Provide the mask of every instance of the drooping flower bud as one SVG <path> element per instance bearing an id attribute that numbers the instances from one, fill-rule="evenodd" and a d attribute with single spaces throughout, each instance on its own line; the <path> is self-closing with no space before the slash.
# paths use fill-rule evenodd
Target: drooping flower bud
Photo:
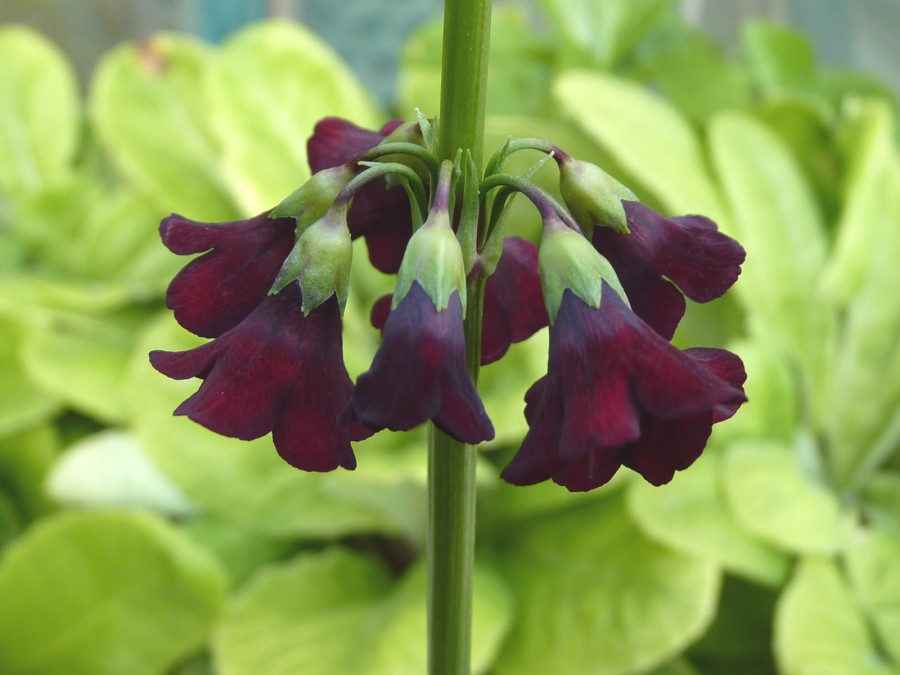
<path id="1" fill-rule="evenodd" d="M 591 244 L 584 236 L 567 227 L 561 219 L 554 215 L 545 215 L 543 233 L 539 249 L 538 262 L 543 296 L 551 325 L 555 322 L 565 290 L 569 289 L 587 305 L 595 309 L 600 307 L 602 288 L 601 280 L 606 282 L 627 304 L 627 298 L 615 272 L 610 264 Z"/>
<path id="2" fill-rule="evenodd" d="M 320 218 L 304 230 L 283 265 L 269 294 L 278 293 L 297 278 L 302 292 L 302 311 L 305 316 L 335 294 L 342 314 L 348 297 L 352 249 L 351 237 L 347 222 L 348 201 L 339 200 Z"/>
<path id="3" fill-rule="evenodd" d="M 609 227 L 619 232 L 625 233 L 629 231 L 626 215 L 622 200 L 637 201 L 637 198 L 631 190 L 594 164 L 575 159 L 561 152 L 557 158 L 560 174 L 560 187 L 561 193 L 574 218 L 585 230 L 589 237 L 595 225 Z"/>
<path id="4" fill-rule="evenodd" d="M 466 307 L 465 269 L 461 247 L 451 225 L 446 195 L 437 197 L 431 212 L 423 225 L 414 233 L 407 246 L 399 271 L 392 302 L 392 309 L 396 308 L 416 281 L 420 284 L 438 311 L 442 311 L 447 307 L 451 294 L 458 292 L 464 314 Z"/>
<path id="5" fill-rule="evenodd" d="M 323 217 L 331 206 L 338 194 L 356 174 L 349 165 L 345 164 L 319 171 L 312 176 L 307 182 L 284 199 L 270 214 L 271 218 L 284 217 L 292 217 L 296 219 L 298 236 L 309 226 Z"/>
<path id="6" fill-rule="evenodd" d="M 451 165 L 442 167 L 431 214 L 410 240 L 400 268 L 391 311 L 384 324 L 383 340 L 369 370 L 359 376 L 351 403 L 343 417 L 344 422 L 362 421 L 369 429 L 408 430 L 430 419 L 441 430 L 459 441 L 475 444 L 494 438 L 494 430 L 467 369 L 463 321 L 466 290 L 462 251 L 451 226 L 448 204 Z"/>

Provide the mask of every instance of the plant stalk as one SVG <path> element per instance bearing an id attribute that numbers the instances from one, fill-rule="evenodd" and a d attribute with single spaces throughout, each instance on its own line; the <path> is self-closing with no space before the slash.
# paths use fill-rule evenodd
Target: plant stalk
<path id="1" fill-rule="evenodd" d="M 477 454 L 475 447 L 456 441 L 431 425 L 429 431 L 428 476 L 429 507 L 427 549 L 428 587 L 428 675 L 470 675 L 472 593 L 475 541 L 475 473 Z M 440 159 L 454 160 L 459 149 L 470 151 L 478 169 L 482 166 L 491 0 L 445 0 L 440 116 Z M 468 282 L 465 330 L 468 371 L 476 384 L 480 360 L 484 281 L 477 278 Z"/>

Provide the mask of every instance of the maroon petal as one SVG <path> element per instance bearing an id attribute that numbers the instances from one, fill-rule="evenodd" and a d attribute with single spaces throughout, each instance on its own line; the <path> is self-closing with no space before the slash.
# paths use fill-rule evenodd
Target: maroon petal
<path id="1" fill-rule="evenodd" d="M 547 480 L 564 467 L 564 463 L 558 452 L 558 443 L 562 428 L 563 404 L 562 398 L 557 396 L 541 396 L 537 402 L 529 402 L 532 412 L 528 431 L 520 449 L 500 474 L 505 481 L 515 485 L 531 485 Z"/>
<path id="2" fill-rule="evenodd" d="M 365 237 L 370 259 L 377 269 L 386 273 L 397 273 L 406 246 L 412 234 L 412 222 L 409 200 L 404 189 L 398 186 L 389 187 L 384 180 L 377 180 L 365 186 L 356 193 L 348 217 L 348 225 L 353 238 Z M 313 172 L 353 162 L 381 141 L 402 124 L 402 120 L 393 120 L 376 132 L 363 129 L 343 119 L 331 117 L 318 122 L 307 145 L 308 159 Z"/>
<path id="3" fill-rule="evenodd" d="M 400 120 L 393 120 L 384 125 L 379 132 L 370 131 L 357 126 L 347 120 L 335 117 L 329 117 L 321 120 L 316 124 L 313 134 L 307 142 L 307 152 L 309 164 L 313 173 L 352 162 L 380 142 L 404 122 Z"/>
<path id="4" fill-rule="evenodd" d="M 267 297 L 236 326 L 206 345 L 181 353 L 155 352 L 151 354 L 151 363 L 165 374 L 179 379 L 194 376 L 204 379 L 198 391 L 182 403 L 175 411 L 220 434 L 246 440 L 257 438 L 271 431 L 279 454 L 296 467 L 310 471 L 326 471 L 337 467 L 354 468 L 355 462 L 350 445 L 350 431 L 337 423 L 338 414 L 350 401 L 352 385 L 342 361 L 341 324 L 337 301 L 334 296 L 304 317 L 301 311 L 301 296 L 298 284 L 292 284 L 276 295 Z M 367 435 L 354 429 L 354 437 Z"/>
<path id="5" fill-rule="evenodd" d="M 658 486 L 672 481 L 675 471 L 686 469 L 701 455 L 710 435 L 713 423 L 712 414 L 707 411 L 692 416 L 670 420 L 662 420 L 648 416 L 642 425 L 642 434 L 640 440 L 628 446 L 622 454 L 622 464 L 641 474 L 651 484 Z"/>
<path id="6" fill-rule="evenodd" d="M 726 350 L 711 348 L 689 348 L 683 352 L 700 364 L 715 376 L 728 383 L 735 389 L 743 392 L 743 385 L 746 381 L 747 375 L 742 361 L 738 356 Z M 729 402 L 718 405 L 713 409 L 715 423 L 732 417 L 746 399 L 743 395 Z"/>
<path id="7" fill-rule="evenodd" d="M 352 238 L 365 237 L 370 260 L 377 269 L 388 274 L 393 274 L 398 271 L 407 245 L 412 235 L 412 220 L 409 199 L 404 189 L 399 187 L 387 188 L 383 180 L 376 180 L 360 189 L 355 198 L 348 214 L 348 225 Z"/>
<path id="8" fill-rule="evenodd" d="M 586 455 L 566 464 L 552 475 L 553 481 L 573 492 L 585 492 L 601 486 L 609 482 L 620 468 L 621 463 L 615 448 L 603 447 L 589 451 Z"/>
<path id="9" fill-rule="evenodd" d="M 684 301 L 675 286 L 691 299 L 700 302 L 707 302 L 721 296 L 737 279 L 746 253 L 737 242 L 718 231 L 714 222 L 700 215 L 668 219 L 637 202 L 623 201 L 630 230 L 630 234 L 622 234 L 605 227 L 595 227 L 593 237 L 594 246 L 613 264 L 635 312 L 665 338 L 670 339 L 684 311 Z"/>
<path id="10" fill-rule="evenodd" d="M 374 303 L 370 313 L 370 319 L 372 326 L 381 331 L 383 331 L 388 317 L 391 311 L 392 295 L 385 295 L 380 298 Z"/>
<path id="11" fill-rule="evenodd" d="M 188 330 L 202 337 L 217 337 L 243 320 L 266 296 L 283 262 L 293 246 L 295 222 L 292 218 L 269 219 L 266 213 L 247 220 L 225 223 L 198 223 L 174 214 L 161 222 L 160 232 L 164 245 L 177 254 L 190 254 L 208 251 L 185 266 L 170 283 L 166 296 L 166 306 L 173 310 L 176 320 Z"/>
<path id="12" fill-rule="evenodd" d="M 408 430 L 430 419 L 441 429 L 458 440 L 473 444 L 493 438 L 494 432 L 477 392 L 466 370 L 465 351 L 461 306 L 458 294 L 452 295 L 448 307 L 438 313 L 427 293 L 416 281 L 410 290 L 386 321 L 383 340 L 370 369 L 359 377 L 353 396 L 353 413 L 371 429 Z"/>
<path id="13" fill-rule="evenodd" d="M 506 238 L 503 243 L 503 250 L 496 269 L 486 282 L 484 301 L 484 316 L 481 351 L 481 361 L 483 365 L 496 361 L 506 353 L 511 343 L 523 341 L 548 324 L 548 318 L 543 300 L 537 263 L 537 247 L 532 243 L 519 238 Z"/>

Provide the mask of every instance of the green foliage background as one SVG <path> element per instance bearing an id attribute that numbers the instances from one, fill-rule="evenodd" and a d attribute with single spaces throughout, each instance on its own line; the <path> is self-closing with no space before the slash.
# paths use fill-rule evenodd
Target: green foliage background
<path id="1" fill-rule="evenodd" d="M 495 10 L 487 136 L 494 147 L 510 135 L 545 136 L 575 155 L 601 164 L 665 214 L 705 213 L 745 245 L 749 258 L 729 298 L 691 309 L 676 339 L 680 344 L 728 346 L 747 362 L 749 405 L 716 432 L 702 460 L 667 486 L 653 489 L 624 471 L 609 486 L 583 496 L 552 485 L 512 489 L 496 475 L 525 432 L 522 394 L 545 368 L 546 335 L 538 335 L 483 372 L 484 399 L 499 435 L 481 456 L 474 672 L 502 675 L 649 673 L 900 673 L 900 185 L 895 102 L 878 81 L 818 66 L 805 38 L 773 23 L 748 23 L 734 58 L 682 23 L 669 0 L 543 0 L 547 28 L 539 31 L 514 7 Z M 0 27 L 0 562 L 0 673 L 45 675 L 355 673 L 424 673 L 423 535 L 426 473 L 423 434 L 381 434 L 357 446 L 358 471 L 316 475 L 297 473 L 279 460 L 267 439 L 246 443 L 216 436 L 170 412 L 197 384 L 165 380 L 148 366 L 150 348 L 182 349 L 197 344 L 163 309 L 164 286 L 183 263 L 160 246 L 155 226 L 169 211 L 208 221 L 238 218 L 269 208 L 308 177 L 304 144 L 317 118 L 335 114 L 372 127 L 387 118 L 345 66 L 313 35 L 298 25 L 271 21 L 249 27 L 214 49 L 178 33 L 119 48 L 104 56 L 82 101 L 69 64 L 46 39 L 20 26 Z M 426 25 L 406 46 L 396 110 L 438 110 L 440 28 Z M 358 250 L 345 325 L 345 351 L 352 376 L 366 368 L 378 342 L 367 316 L 370 301 L 391 287 Z M 524 204 L 513 204 L 513 228 L 532 237 L 538 222 Z M 535 177 L 551 190 L 556 177 L 548 166 Z"/>

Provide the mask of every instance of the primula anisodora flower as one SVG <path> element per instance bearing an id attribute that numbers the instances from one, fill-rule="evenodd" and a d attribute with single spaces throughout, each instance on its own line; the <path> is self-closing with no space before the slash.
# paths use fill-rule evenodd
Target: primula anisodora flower
<path id="1" fill-rule="evenodd" d="M 358 423 L 345 428 L 337 423 L 337 418 L 351 399 L 352 385 L 342 359 L 341 323 L 336 295 L 304 316 L 301 310 L 301 293 L 298 285 L 293 283 L 276 295 L 266 297 L 238 324 L 207 344 L 185 352 L 153 351 L 150 356 L 153 367 L 173 379 L 201 378 L 203 382 L 198 390 L 174 411 L 220 434 L 245 440 L 255 439 L 272 431 L 276 451 L 291 465 L 307 471 L 329 471 L 339 467 L 352 469 L 357 465 L 349 441 L 365 439 L 371 432 Z"/>
<path id="2" fill-rule="evenodd" d="M 488 278 L 485 286 L 481 354 L 481 364 L 485 365 L 499 360 L 508 350 L 512 343 L 523 341 L 548 324 L 547 314 L 542 297 L 537 265 L 537 247 L 532 243 L 519 238 L 511 237 L 504 240 L 502 253 L 494 273 Z M 391 297 L 385 296 L 376 301 L 371 313 L 372 324 L 382 331 L 390 311 Z"/>
<path id="3" fill-rule="evenodd" d="M 180 256 L 206 252 L 186 265 L 170 283 L 166 296 L 166 306 L 173 310 L 176 320 L 189 331 L 202 337 L 217 337 L 243 320 L 265 297 L 294 242 L 295 222 L 293 218 L 269 219 L 267 212 L 248 220 L 225 223 L 200 223 L 173 214 L 160 223 L 160 235 L 167 248 Z"/>
<path id="4" fill-rule="evenodd" d="M 521 448 L 502 474 L 508 482 L 524 485 L 551 479 L 573 491 L 591 490 L 609 481 L 621 465 L 634 469 L 655 486 L 671 481 L 675 471 L 685 469 L 701 455 L 714 423 L 731 416 L 745 399 L 742 388 L 745 373 L 738 357 L 726 351 L 710 349 L 679 351 L 633 313 L 614 289 L 603 281 L 599 308 L 592 308 L 570 289 L 564 291 L 555 320 L 550 329 L 550 349 L 547 376 L 535 383 L 526 395 L 529 429 Z"/>
<path id="5" fill-rule="evenodd" d="M 543 302 L 537 264 L 538 250 L 533 243 L 518 238 L 507 238 L 503 243 L 503 250 L 495 271 L 488 279 L 485 286 L 481 355 L 482 364 L 492 363 L 502 357 L 512 343 L 523 341 L 548 324 L 547 313 Z"/>
<path id="6" fill-rule="evenodd" d="M 399 186 L 389 187 L 382 178 L 365 186 L 357 192 L 348 216 L 348 225 L 353 238 L 365 237 L 371 262 L 379 270 L 386 273 L 396 273 L 401 263 L 406 245 L 412 234 L 412 222 L 409 200 L 404 189 Z M 378 132 L 364 130 L 345 120 L 337 118 L 325 118 L 317 124 L 307 146 L 310 166 L 314 172 L 352 162 L 382 141 L 402 124 L 399 120 L 387 124 Z"/>
<path id="7" fill-rule="evenodd" d="M 734 240 L 718 231 L 716 224 L 710 219 L 696 215 L 667 219 L 639 202 L 623 201 L 630 233 L 624 234 L 611 228 L 598 226 L 593 229 L 593 243 L 614 267 L 635 313 L 667 339 L 671 338 L 686 309 L 683 294 L 697 302 L 704 303 L 719 297 L 733 285 L 738 278 L 745 255 L 743 248 Z"/>
<path id="8" fill-rule="evenodd" d="M 391 310 L 385 321 L 382 341 L 369 370 L 358 378 L 346 419 L 357 418 L 373 429 L 408 430 L 430 419 L 442 431 L 460 441 L 474 444 L 493 438 L 494 430 L 467 369 L 463 321 L 466 288 L 462 251 L 451 226 L 448 205 L 452 164 L 446 162 L 442 165 L 431 213 L 409 242 L 399 272 Z"/>
<path id="9" fill-rule="evenodd" d="M 458 440 L 473 444 L 494 438 L 493 428 L 466 368 L 462 310 L 459 293 L 455 291 L 444 310 L 438 311 L 430 297 L 418 282 L 414 282 L 407 294 L 386 320 L 382 343 L 369 370 L 358 378 L 353 395 L 353 413 L 372 429 L 408 430 L 430 419 L 441 430 Z"/>

